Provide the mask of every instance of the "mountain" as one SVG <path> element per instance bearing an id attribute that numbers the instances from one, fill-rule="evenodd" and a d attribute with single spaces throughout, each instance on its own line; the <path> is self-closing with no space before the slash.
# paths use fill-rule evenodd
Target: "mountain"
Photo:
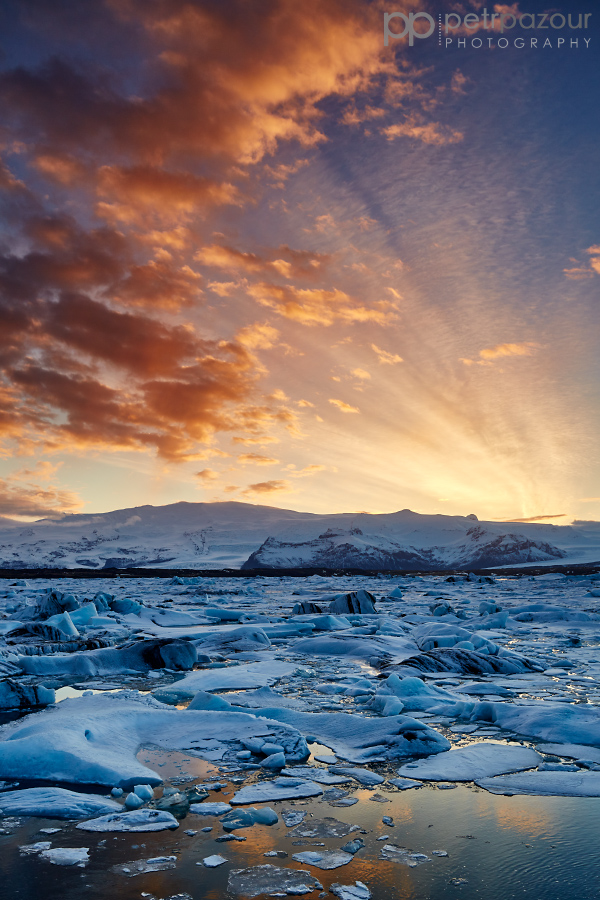
<path id="1" fill-rule="evenodd" d="M 422 571 L 461 569 L 558 561 L 586 562 L 600 560 L 600 524 L 575 522 L 572 526 L 479 522 L 475 516 L 422 515 L 408 510 L 386 514 L 348 513 L 322 515 L 241 503 L 179 503 L 160 507 L 144 506 L 98 514 L 67 515 L 57 520 L 43 519 L 31 524 L 0 521 L 0 568 L 192 568 L 196 569 L 314 567 Z"/>

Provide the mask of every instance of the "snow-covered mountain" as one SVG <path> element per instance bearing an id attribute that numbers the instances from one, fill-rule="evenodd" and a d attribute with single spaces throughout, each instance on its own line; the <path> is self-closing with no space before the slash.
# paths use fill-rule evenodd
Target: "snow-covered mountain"
<path id="1" fill-rule="evenodd" d="M 211 569 L 220 568 L 284 568 L 297 567 L 353 568 L 416 571 L 460 569 L 545 562 L 594 562 L 600 560 L 600 523 L 578 523 L 568 526 L 487 522 L 478 522 L 475 516 L 422 515 L 408 510 L 387 514 L 350 513 L 322 515 L 241 503 L 178 503 L 160 507 L 146 506 L 93 515 L 68 515 L 59 520 L 46 519 L 27 525 L 6 520 L 0 523 L 0 568 L 129 568 L 134 567 Z"/>

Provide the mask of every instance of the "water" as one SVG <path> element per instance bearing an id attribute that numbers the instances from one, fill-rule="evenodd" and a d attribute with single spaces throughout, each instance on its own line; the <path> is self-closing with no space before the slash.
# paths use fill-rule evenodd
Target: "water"
<path id="1" fill-rule="evenodd" d="M 185 891 L 195 900 L 217 900 L 225 896 L 229 870 L 268 863 L 284 867 L 306 868 L 328 888 L 334 881 L 348 884 L 360 879 L 370 887 L 374 900 L 446 900 L 453 897 L 493 900 L 596 900 L 600 894 L 600 867 L 597 847 L 600 806 L 597 798 L 548 798 L 495 796 L 467 785 L 444 791 L 432 786 L 404 792 L 377 790 L 391 800 L 388 804 L 370 801 L 373 791 L 357 790 L 358 804 L 348 808 L 333 808 L 322 800 L 276 803 L 273 808 L 300 808 L 316 818 L 331 816 L 366 829 L 365 846 L 347 866 L 328 872 L 294 862 L 291 854 L 312 848 L 308 845 L 293 847 L 290 831 L 281 821 L 273 827 L 255 827 L 234 832 L 247 838 L 245 842 L 216 843 L 214 838 L 223 833 L 217 819 L 187 815 L 177 831 L 154 834 L 91 834 L 77 830 L 74 825 L 52 820 L 26 820 L 13 835 L 0 836 L 0 863 L 3 900 L 70 900 L 83 896 L 98 900 L 114 897 L 139 900 L 144 892 L 162 899 Z M 20 857 L 17 845 L 48 839 L 57 847 L 90 847 L 90 862 L 85 869 L 57 867 L 35 857 Z M 149 857 L 176 854 L 176 869 L 129 878 L 109 872 L 111 866 Z M 448 858 L 434 857 L 416 869 L 378 858 L 385 842 L 430 855 L 432 850 L 447 850 Z M 217 853 L 227 858 L 229 862 L 215 871 L 196 865 L 202 858 Z M 324 839 L 325 849 L 339 849 L 349 838 Z M 266 858 L 262 854 L 273 849 L 288 851 L 288 859 Z M 38 829 L 53 826 L 63 829 L 57 835 L 44 836 Z M 227 800 L 234 784 L 210 798 Z M 395 827 L 383 826 L 381 815 L 393 816 Z M 179 762 L 167 763 L 173 775 L 179 774 Z M 204 763 L 204 778 L 218 772 Z M 199 828 L 213 824 L 213 832 L 202 835 Z M 199 829 L 194 836 L 185 835 L 183 829 Z M 379 843 L 375 838 L 388 833 L 388 841 Z"/>

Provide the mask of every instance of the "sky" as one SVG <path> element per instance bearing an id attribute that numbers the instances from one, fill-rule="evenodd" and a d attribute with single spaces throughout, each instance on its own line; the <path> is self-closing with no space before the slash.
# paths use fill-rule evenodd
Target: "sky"
<path id="1" fill-rule="evenodd" d="M 411 3 L 400 0 L 7 0 L 0 15 L 0 515 L 22 519 L 186 501 L 241 501 L 322 513 L 397 510 L 553 522 L 600 519 L 598 464 L 600 228 L 598 190 L 600 14 L 591 5 L 530 3 L 486 7 L 474 2 Z M 412 25 L 415 35 L 384 40 L 384 15 L 397 12 L 388 30 L 409 32 L 410 12 L 430 15 Z"/>

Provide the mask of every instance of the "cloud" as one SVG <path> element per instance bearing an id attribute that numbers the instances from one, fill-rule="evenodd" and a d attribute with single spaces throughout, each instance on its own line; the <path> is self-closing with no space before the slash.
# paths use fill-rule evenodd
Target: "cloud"
<path id="1" fill-rule="evenodd" d="M 204 247 L 196 252 L 194 258 L 206 266 L 221 269 L 228 272 L 242 272 L 248 274 L 279 275 L 287 279 L 293 278 L 314 278 L 331 259 L 328 255 L 307 251 L 298 251 L 285 245 L 267 250 L 262 254 L 243 252 L 227 245 L 213 244 Z"/>
<path id="2" fill-rule="evenodd" d="M 391 125 L 381 129 L 381 133 L 390 141 L 400 137 L 408 137 L 430 145 L 439 146 L 456 143 L 462 141 L 464 137 L 463 133 L 435 122 L 421 123 L 414 117 L 408 117 L 404 122 Z"/>
<path id="3" fill-rule="evenodd" d="M 374 343 L 370 345 L 372 350 L 376 353 L 380 363 L 390 365 L 394 365 L 403 362 L 402 357 L 382 349 Z"/>
<path id="4" fill-rule="evenodd" d="M 381 325 L 385 324 L 395 318 L 395 307 L 387 301 L 377 301 L 370 307 L 362 306 L 342 290 L 302 289 L 290 286 L 285 287 L 265 282 L 247 287 L 248 292 L 259 304 L 274 310 L 280 315 L 308 326 L 324 325 L 329 326 L 338 321 L 349 323 L 358 323 L 371 322 Z"/>
<path id="5" fill-rule="evenodd" d="M 371 380 L 371 374 L 365 370 L 361 368 L 356 368 L 352 370 L 352 375 L 353 375 L 360 380 Z"/>
<path id="6" fill-rule="evenodd" d="M 511 522 L 530 523 L 552 519 L 561 518 L 566 516 L 566 514 L 551 514 L 549 515 L 539 515 L 530 517 L 522 518 L 518 518 L 500 519 L 494 521 Z"/>
<path id="7" fill-rule="evenodd" d="M 0 479 L 0 514 L 5 516 L 32 517 L 40 518 L 80 510 L 83 504 L 78 496 L 74 492 L 54 486 L 48 486 L 44 488 L 35 484 L 20 484 L 8 479 Z"/>
<path id="8" fill-rule="evenodd" d="M 329 399 L 328 402 L 337 407 L 341 411 L 345 413 L 358 413 L 361 411 L 356 407 L 352 406 L 344 401 L 337 399 Z"/>
<path id="9" fill-rule="evenodd" d="M 247 453 L 239 456 L 237 461 L 242 464 L 265 465 L 269 466 L 279 464 L 281 460 L 255 453 Z"/>
<path id="10" fill-rule="evenodd" d="M 575 280 L 579 280 L 591 278 L 600 273 L 600 245 L 595 245 L 588 248 L 586 251 L 591 257 L 587 265 L 579 265 L 572 268 L 565 268 L 563 271 L 568 278 Z"/>
<path id="11" fill-rule="evenodd" d="M 542 346 L 539 343 L 530 341 L 519 343 L 503 343 L 490 348 L 485 348 L 479 351 L 480 360 L 474 360 L 467 358 L 461 358 L 461 362 L 468 366 L 476 364 L 481 365 L 492 365 L 491 361 L 499 358 L 531 356 Z"/>
<path id="12" fill-rule="evenodd" d="M 195 473 L 196 477 L 197 477 L 204 481 L 212 481 L 216 480 L 221 476 L 218 472 L 209 468 L 206 468 L 202 470 Z"/>
<path id="13" fill-rule="evenodd" d="M 260 494 L 266 494 L 284 491 L 288 491 L 291 489 L 291 485 L 288 481 L 282 480 L 270 480 L 249 485 L 242 493 L 245 495 Z"/>
<path id="14" fill-rule="evenodd" d="M 270 349 L 277 345 L 279 335 L 279 331 L 275 328 L 267 323 L 254 323 L 256 324 L 246 326 L 239 331 L 236 336 L 237 341 L 245 347 L 252 350 L 259 349 Z"/>

